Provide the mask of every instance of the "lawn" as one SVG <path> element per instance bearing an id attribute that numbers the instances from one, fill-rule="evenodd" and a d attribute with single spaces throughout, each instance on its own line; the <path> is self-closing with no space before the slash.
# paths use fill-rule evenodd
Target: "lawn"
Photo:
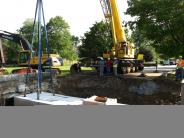
<path id="1" fill-rule="evenodd" d="M 5 67 L 6 70 L 8 74 L 11 74 L 13 70 L 15 70 L 23 68 L 24 67 Z"/>
<path id="2" fill-rule="evenodd" d="M 62 70 L 60 75 L 63 76 L 71 75 L 70 74 L 70 66 L 66 65 L 68 66 L 61 66 L 60 69 Z M 89 71 L 94 70 L 90 67 L 81 67 L 81 70 L 84 71 Z"/>
<path id="3" fill-rule="evenodd" d="M 66 66 L 62 66 L 60 67 L 61 71 L 61 75 L 60 73 L 61 76 L 66 76 L 70 74 L 70 66 L 68 65 L 64 65 Z M 7 67 L 5 68 L 9 75 L 10 74 L 11 74 L 13 70 L 20 69 L 23 67 Z M 84 71 L 89 71 L 94 70 L 92 68 L 88 67 L 81 67 L 81 70 Z"/>

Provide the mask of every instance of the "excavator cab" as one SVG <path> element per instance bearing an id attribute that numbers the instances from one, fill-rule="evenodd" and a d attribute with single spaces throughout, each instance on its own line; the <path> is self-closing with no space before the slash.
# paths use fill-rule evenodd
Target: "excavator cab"
<path id="1" fill-rule="evenodd" d="M 28 61 L 30 57 L 30 51 L 24 50 L 26 51 L 21 51 L 19 54 L 19 58 L 18 62 L 19 66 L 24 66 L 28 64 Z"/>
<path id="2" fill-rule="evenodd" d="M 111 56 L 110 50 L 109 52 L 107 49 L 107 51 L 103 53 L 103 58 L 106 59 L 110 58 Z"/>

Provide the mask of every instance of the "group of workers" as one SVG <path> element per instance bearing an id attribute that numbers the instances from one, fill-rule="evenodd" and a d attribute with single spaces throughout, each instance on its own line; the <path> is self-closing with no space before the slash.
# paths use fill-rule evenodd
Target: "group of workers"
<path id="1" fill-rule="evenodd" d="M 118 66 L 118 62 L 119 62 L 117 58 L 112 59 L 108 58 L 109 59 L 103 59 L 103 58 L 99 60 L 98 63 L 97 71 L 98 71 L 100 77 L 104 76 L 105 75 L 112 75 L 112 74 L 116 76 L 118 75 L 118 71 L 117 70 Z M 175 72 L 176 78 L 176 80 L 183 79 L 184 77 L 184 58 L 181 57 L 183 56 L 179 56 L 179 58 L 176 62 L 177 65 L 176 70 L 176 74 Z M 79 63 L 74 63 L 76 64 L 73 64 L 70 70 L 72 70 L 77 73 L 77 72 L 81 72 L 81 68 Z"/>
<path id="2" fill-rule="evenodd" d="M 114 59 L 101 59 L 98 64 L 99 69 L 98 67 L 99 74 L 100 76 L 104 76 L 104 74 L 114 74 L 116 76 L 118 75 L 117 71 L 118 65 L 118 61 L 115 57 Z M 179 58 L 176 62 L 177 65 L 176 70 L 176 80 L 183 79 L 184 77 L 184 58 L 181 56 L 179 56 Z"/>
<path id="3" fill-rule="evenodd" d="M 104 74 L 110 75 L 108 74 L 114 74 L 116 77 L 118 75 L 117 70 L 118 64 L 118 60 L 116 58 L 112 59 L 108 58 L 109 59 L 101 59 L 98 64 L 98 70 L 100 78 L 101 77 L 105 75 Z"/>
<path id="4" fill-rule="evenodd" d="M 117 70 L 118 64 L 118 60 L 116 58 L 112 59 L 108 58 L 109 59 L 104 59 L 102 58 L 98 60 L 97 65 L 98 66 L 95 66 L 98 72 L 100 77 L 104 76 L 105 75 L 112 75 L 112 74 L 116 76 L 118 75 Z M 73 73 L 77 73 L 81 72 L 81 66 L 79 62 L 74 64 L 70 67 L 70 71 Z"/>

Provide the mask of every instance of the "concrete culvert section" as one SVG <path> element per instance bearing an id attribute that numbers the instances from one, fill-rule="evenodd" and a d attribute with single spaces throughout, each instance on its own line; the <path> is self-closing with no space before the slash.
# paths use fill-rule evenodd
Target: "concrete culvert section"
<path id="1" fill-rule="evenodd" d="M 27 91 L 26 92 L 27 94 L 36 91 L 38 87 L 37 86 L 37 74 L 35 73 L 33 74 L 29 74 L 28 77 L 28 82 L 26 85 L 26 75 L 20 75 L 16 74 L 8 75 L 4 75 L 0 76 L 0 103 L 2 106 L 7 105 L 13 105 L 13 100 L 14 96 L 17 96 L 25 93 L 25 87 Z M 45 91 L 49 91 L 50 89 L 50 74 L 48 73 L 43 73 L 42 80 L 43 78 L 42 86 L 42 90 Z M 53 79 L 52 79 L 53 81 L 52 86 L 53 84 L 53 88 L 55 88 L 58 86 L 57 83 L 56 76 L 54 75 L 52 75 Z"/>

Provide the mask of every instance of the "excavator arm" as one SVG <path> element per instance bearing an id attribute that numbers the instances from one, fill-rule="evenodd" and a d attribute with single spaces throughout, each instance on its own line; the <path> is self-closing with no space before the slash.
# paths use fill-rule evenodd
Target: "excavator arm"
<path id="1" fill-rule="evenodd" d="M 0 39 L 4 39 L 15 42 L 16 43 L 20 45 L 22 49 L 21 50 L 19 53 L 19 58 L 18 60 L 19 66 L 26 66 L 28 63 L 28 59 L 31 59 L 33 55 L 32 47 L 30 43 L 24 38 L 18 34 L 11 33 L 6 31 L 0 31 Z"/>
<path id="2" fill-rule="evenodd" d="M 22 47 L 23 51 L 28 51 L 29 49 L 31 53 L 32 52 L 32 48 L 30 43 L 24 38 L 21 36 L 17 34 L 12 33 L 5 31 L 0 31 L 0 38 L 12 41 L 18 44 Z"/>

